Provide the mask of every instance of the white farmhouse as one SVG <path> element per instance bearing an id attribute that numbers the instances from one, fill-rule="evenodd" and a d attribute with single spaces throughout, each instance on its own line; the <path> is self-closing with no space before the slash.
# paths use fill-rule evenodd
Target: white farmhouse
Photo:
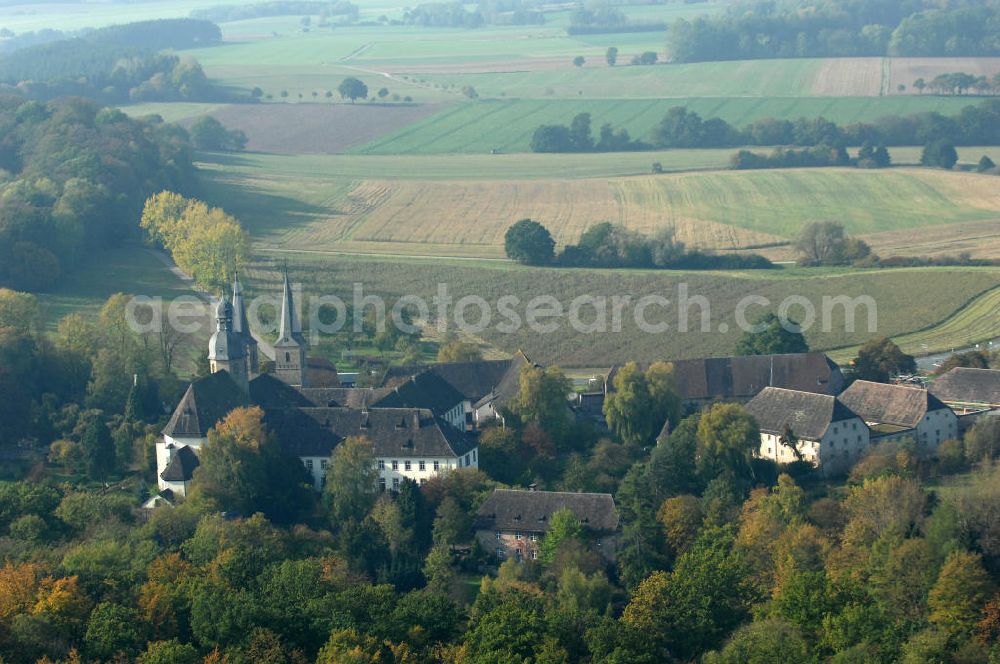
<path id="1" fill-rule="evenodd" d="M 846 472 L 864 453 L 870 447 L 870 431 L 864 420 L 834 396 L 772 387 L 767 387 L 746 404 L 746 408 L 755 418 L 760 429 L 761 441 L 759 456 L 780 463 L 789 463 L 800 459 L 811 463 L 821 469 L 824 474 L 831 475 Z"/>
<path id="2" fill-rule="evenodd" d="M 958 437 L 958 419 L 954 412 L 938 398 L 923 388 L 913 386 L 885 384 L 858 380 L 846 389 L 839 397 L 844 404 L 863 418 L 873 430 L 873 439 L 894 439 L 911 438 L 916 442 L 921 453 L 925 455 L 933 455 L 941 442 Z"/>

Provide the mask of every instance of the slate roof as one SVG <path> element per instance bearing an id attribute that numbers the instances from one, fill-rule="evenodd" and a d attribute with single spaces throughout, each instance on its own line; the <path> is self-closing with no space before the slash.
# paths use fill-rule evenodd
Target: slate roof
<path id="1" fill-rule="evenodd" d="M 960 367 L 956 367 L 936 379 L 930 384 L 929 391 L 943 402 L 955 403 L 988 405 L 993 406 L 1000 405 L 1000 370 Z"/>
<path id="2" fill-rule="evenodd" d="M 439 364 L 421 368 L 415 367 L 392 369 L 386 374 L 383 384 L 394 389 L 392 393 L 374 405 L 378 407 L 411 407 L 428 408 L 440 416 L 462 401 L 468 401 L 477 407 L 490 402 L 501 405 L 518 393 L 521 369 L 525 366 L 534 364 L 519 350 L 511 359 Z M 409 377 L 404 376 L 409 371 Z"/>
<path id="3" fill-rule="evenodd" d="M 398 408 L 382 408 L 367 410 L 344 408 L 319 408 L 308 407 L 269 411 L 265 413 L 265 423 L 275 432 L 286 451 L 296 456 L 328 456 L 341 441 L 351 436 L 367 438 L 373 442 L 375 457 L 461 457 L 476 446 L 474 439 L 437 418 L 428 409 Z"/>
<path id="4" fill-rule="evenodd" d="M 800 439 L 821 440 L 831 423 L 858 418 L 857 414 L 833 396 L 771 387 L 767 387 L 746 404 L 746 408 L 755 418 L 761 431 L 765 433 L 781 435 L 788 426 L 792 431 Z"/>
<path id="5" fill-rule="evenodd" d="M 531 532 L 547 532 L 552 514 L 563 508 L 569 509 L 579 518 L 584 529 L 599 533 L 611 533 L 617 531 L 619 519 L 613 498 L 610 494 L 535 491 L 497 489 L 478 509 L 476 519 L 476 528 L 482 530 L 519 530 Z"/>
<path id="6" fill-rule="evenodd" d="M 337 370 L 334 364 L 325 358 L 311 356 L 307 358 L 307 368 L 309 385 L 313 387 L 330 388 L 340 387 L 340 383 Z"/>
<path id="7" fill-rule="evenodd" d="M 814 393 L 836 395 L 843 386 L 843 377 L 838 366 L 823 353 L 787 354 L 693 359 L 672 361 L 677 388 L 682 399 L 688 401 L 699 401 L 715 399 L 737 399 L 753 397 L 764 388 L 769 386 Z M 613 379 L 620 367 L 613 367 L 607 379 L 608 390 L 613 391 Z M 646 370 L 650 364 L 639 364 L 640 369 Z"/>
<path id="8" fill-rule="evenodd" d="M 253 402 L 265 409 L 301 407 L 345 407 L 362 408 L 373 404 L 388 393 L 388 389 L 329 387 L 294 387 L 269 374 L 263 374 L 250 381 L 250 397 Z"/>
<path id="9" fill-rule="evenodd" d="M 372 405 L 377 408 L 394 407 L 414 407 L 430 409 L 436 416 L 442 416 L 465 399 L 464 395 L 437 373 L 431 370 L 427 370 L 394 387 L 383 397 Z"/>
<path id="10" fill-rule="evenodd" d="M 842 402 L 866 421 L 893 425 L 909 428 L 915 428 L 928 412 L 948 408 L 941 400 L 923 388 L 903 385 L 893 385 L 857 380 L 839 396 Z"/>
<path id="11" fill-rule="evenodd" d="M 515 397 L 519 391 L 521 370 L 525 367 L 530 366 L 538 367 L 538 365 L 530 361 L 523 352 L 518 351 L 512 359 L 509 366 L 495 387 L 473 404 L 477 408 L 491 402 L 496 406 L 502 406 Z"/>
<path id="12" fill-rule="evenodd" d="M 194 470 L 200 465 L 199 459 L 194 451 L 190 446 L 184 445 L 177 449 L 168 463 L 164 470 L 160 475 L 162 480 L 174 482 L 186 482 L 192 479 Z"/>
<path id="13" fill-rule="evenodd" d="M 247 396 L 226 371 L 219 371 L 193 381 L 178 404 L 162 433 L 173 438 L 195 437 L 200 438 L 207 436 L 208 430 L 235 408 L 250 405 Z"/>

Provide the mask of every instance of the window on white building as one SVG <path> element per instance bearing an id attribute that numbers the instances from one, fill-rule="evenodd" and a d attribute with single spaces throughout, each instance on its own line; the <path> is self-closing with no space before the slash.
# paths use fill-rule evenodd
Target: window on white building
<path id="1" fill-rule="evenodd" d="M 326 470 L 328 469 L 329 462 L 327 459 L 323 459 L 322 461 L 321 459 L 321 469 L 325 471 Z"/>
<path id="2" fill-rule="evenodd" d="M 523 535 L 522 534 L 520 531 L 516 531 L 515 534 L 515 539 L 518 540 L 522 540 Z"/>
<path id="3" fill-rule="evenodd" d="M 425 461 L 421 460 L 418 464 L 418 468 L 421 472 L 426 470 L 426 465 Z"/>
<path id="4" fill-rule="evenodd" d="M 502 535 L 501 531 L 495 531 L 495 536 L 497 540 L 501 540 L 502 539 Z"/>
<path id="5" fill-rule="evenodd" d="M 384 470 L 385 468 L 385 461 L 381 459 L 377 461 L 377 466 L 379 470 Z"/>
<path id="6" fill-rule="evenodd" d="M 433 464 L 433 469 L 434 471 L 438 471 L 439 469 L 439 461 L 434 461 Z"/>
<path id="7" fill-rule="evenodd" d="M 464 458 L 465 460 L 465 465 L 467 468 L 470 464 L 470 455 L 468 454 L 466 454 Z"/>
<path id="8" fill-rule="evenodd" d="M 394 491 L 398 491 L 400 483 L 400 481 L 398 477 L 394 477 L 392 481 L 392 487 Z"/>
<path id="9" fill-rule="evenodd" d="M 392 470 L 398 470 L 398 462 L 397 460 L 393 460 L 391 463 Z"/>
<path id="10" fill-rule="evenodd" d="M 496 552 L 496 556 L 498 560 L 503 560 L 504 556 L 504 552 L 503 548 L 499 547 L 497 547 Z"/>
<path id="11" fill-rule="evenodd" d="M 384 492 L 386 489 L 386 480 L 383 478 L 379 478 L 378 482 L 379 484 L 380 491 Z"/>
<path id="12" fill-rule="evenodd" d="M 531 550 L 531 559 L 533 560 L 537 560 L 538 556 L 538 552 L 536 549 L 532 549 L 534 550 Z"/>
<path id="13" fill-rule="evenodd" d="M 411 469 L 411 461 L 407 460 L 404 463 L 404 470 L 406 471 L 410 471 Z"/>
<path id="14" fill-rule="evenodd" d="M 312 472 L 314 467 L 314 463 L 312 459 L 306 459 L 305 462 L 306 468 L 311 472 Z"/>
<path id="15" fill-rule="evenodd" d="M 530 541 L 532 542 L 536 542 L 538 541 L 538 537 L 537 533 L 531 533 L 529 537 Z"/>
<path id="16" fill-rule="evenodd" d="M 477 460 L 477 450 L 473 450 L 471 454 L 472 454 L 472 459 L 475 463 Z"/>

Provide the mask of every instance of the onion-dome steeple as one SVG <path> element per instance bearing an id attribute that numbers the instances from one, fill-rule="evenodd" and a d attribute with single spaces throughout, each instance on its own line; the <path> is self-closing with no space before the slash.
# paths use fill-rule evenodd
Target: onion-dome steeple
<path id="1" fill-rule="evenodd" d="M 215 308 L 215 316 L 217 324 L 217 329 L 210 339 L 208 357 L 212 373 L 224 370 L 228 372 L 237 384 L 246 391 L 248 387 L 248 379 L 245 360 L 246 356 L 245 348 L 241 337 L 232 330 L 233 317 L 233 308 L 224 294 Z"/>

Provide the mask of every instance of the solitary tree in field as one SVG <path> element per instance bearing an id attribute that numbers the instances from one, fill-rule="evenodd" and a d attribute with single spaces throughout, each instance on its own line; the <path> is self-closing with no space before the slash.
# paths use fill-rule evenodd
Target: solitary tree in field
<path id="1" fill-rule="evenodd" d="M 365 99 L 368 95 L 368 88 L 363 82 L 356 78 L 350 77 L 344 79 L 338 87 L 338 91 L 342 99 L 350 99 L 353 104 L 357 98 Z"/>
<path id="2" fill-rule="evenodd" d="M 611 47 L 607 48 L 606 55 L 606 61 L 609 66 L 615 66 L 617 60 L 618 52 L 617 47 Z"/>
<path id="3" fill-rule="evenodd" d="M 287 98 L 289 93 L 288 92 L 287 90 L 283 90 L 280 92 L 280 96 L 282 99 L 286 99 Z"/>
<path id="4" fill-rule="evenodd" d="M 508 257 L 528 265 L 538 265 L 550 263 L 554 256 L 554 249 L 555 243 L 549 231 L 541 224 L 530 219 L 523 219 L 510 226 L 505 235 L 505 251 Z"/>
<path id="5" fill-rule="evenodd" d="M 383 87 L 378 90 L 377 94 L 379 98 L 379 99 L 383 99 L 389 95 L 389 90 L 385 87 Z"/>
<path id="6" fill-rule="evenodd" d="M 318 92 L 313 90 L 311 94 L 315 102 L 318 96 Z"/>
<path id="7" fill-rule="evenodd" d="M 585 58 L 582 56 L 576 56 L 573 60 L 573 62 L 574 66 L 578 67 L 582 67 L 585 62 Z"/>
<path id="8" fill-rule="evenodd" d="M 926 83 L 923 78 L 917 78 L 913 83 L 913 87 L 917 89 L 921 95 L 926 86 Z"/>
<path id="9" fill-rule="evenodd" d="M 327 99 L 331 99 L 333 96 L 333 92 L 329 90 L 327 90 L 324 95 Z"/>

